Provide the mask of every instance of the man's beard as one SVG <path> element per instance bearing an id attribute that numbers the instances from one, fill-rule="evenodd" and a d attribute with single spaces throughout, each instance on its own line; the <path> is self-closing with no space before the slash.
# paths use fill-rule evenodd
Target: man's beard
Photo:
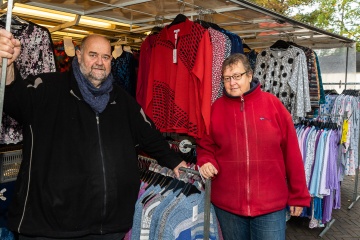
<path id="1" fill-rule="evenodd" d="M 86 71 L 82 65 L 80 65 L 80 71 L 82 72 L 86 79 L 88 79 L 90 81 L 98 81 L 102 82 L 105 81 L 108 75 L 106 73 L 105 68 L 99 68 L 104 71 L 103 72 L 102 74 L 96 74 L 91 70 L 95 69 L 92 67 L 90 72 L 85 73 L 87 72 Z"/>

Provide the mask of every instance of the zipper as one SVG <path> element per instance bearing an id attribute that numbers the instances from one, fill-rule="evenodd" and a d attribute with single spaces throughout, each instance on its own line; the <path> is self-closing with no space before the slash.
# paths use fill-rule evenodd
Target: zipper
<path id="1" fill-rule="evenodd" d="M 96 114 L 97 128 L 99 140 L 99 145 L 102 164 L 103 175 L 104 191 L 104 200 L 102 216 L 102 221 L 100 231 L 101 235 L 103 232 L 103 222 L 105 218 L 106 214 L 107 193 L 107 187 L 106 176 L 106 172 L 104 162 L 104 157 L 102 143 L 101 135 L 100 130 L 99 121 L 99 117 L 98 113 Z"/>
<path id="2" fill-rule="evenodd" d="M 28 199 L 30 183 L 31 179 L 32 159 L 33 147 L 33 133 L 31 125 L 28 127 L 30 128 L 31 142 L 31 150 L 30 155 L 29 168 L 28 175 L 29 173 L 28 179 L 28 183 L 26 195 L 24 205 L 22 215 L 19 224 L 18 229 L 18 233 L 21 233 L 20 230 L 25 214 L 26 210 L 27 203 Z"/>
<path id="3" fill-rule="evenodd" d="M 246 155 L 246 171 L 247 181 L 247 206 L 248 216 L 251 216 L 250 201 L 250 165 L 249 154 L 249 150 L 248 133 L 247 128 L 246 113 L 244 109 L 244 100 L 243 96 L 239 96 L 241 97 L 241 112 L 243 112 L 244 126 L 245 137 Z"/>

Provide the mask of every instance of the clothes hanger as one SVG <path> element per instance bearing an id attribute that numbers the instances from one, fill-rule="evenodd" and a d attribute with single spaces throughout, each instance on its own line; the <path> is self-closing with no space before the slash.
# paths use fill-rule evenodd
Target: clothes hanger
<path id="1" fill-rule="evenodd" d="M 243 43 L 243 48 L 246 49 L 251 50 L 249 51 L 253 50 L 245 43 Z"/>
<path id="2" fill-rule="evenodd" d="M 165 187 L 161 194 L 163 195 L 168 191 L 174 191 L 172 192 L 177 191 L 174 189 L 179 189 L 186 184 L 182 181 L 175 178 L 173 178 L 171 182 Z"/>
<path id="3" fill-rule="evenodd" d="M 199 24 L 203 27 L 207 29 L 210 27 L 211 27 L 209 23 L 203 20 L 198 19 L 197 18 L 194 22 Z"/>
<path id="4" fill-rule="evenodd" d="M 11 19 L 12 19 L 11 25 L 27 25 L 30 23 L 26 21 L 17 16 L 13 15 L 12 15 Z M 2 14 L 0 17 L 0 24 L 5 26 L 6 20 L 6 14 Z"/>
<path id="5" fill-rule="evenodd" d="M 14 34 L 16 34 L 16 31 L 19 31 L 23 29 L 29 25 L 29 22 L 26 21 L 18 17 L 13 15 L 11 18 L 11 20 L 10 31 Z M 0 17 L 0 26 L 4 28 L 6 27 L 6 14 L 2 14 Z"/>
<path id="6" fill-rule="evenodd" d="M 224 29 L 222 28 L 216 24 L 212 22 L 207 23 L 211 26 L 210 27 L 214 29 L 220 31 Z"/>
<path id="7" fill-rule="evenodd" d="M 327 90 L 323 90 L 325 91 L 325 95 L 339 95 L 339 93 L 334 89 L 329 89 Z"/>
<path id="8" fill-rule="evenodd" d="M 179 192 L 176 197 L 178 197 L 181 195 L 179 194 L 183 194 L 187 197 L 191 195 L 196 193 L 198 194 L 202 193 L 201 192 L 198 188 L 191 183 L 189 182 L 185 184 L 182 190 L 182 191 Z"/>
<path id="9" fill-rule="evenodd" d="M 166 176 L 162 179 L 164 180 L 159 183 L 159 184 L 161 188 L 163 188 L 169 185 L 174 178 L 173 178 L 169 176 Z"/>
<path id="10" fill-rule="evenodd" d="M 171 26 L 185 22 L 187 19 L 187 17 L 183 14 L 179 13 L 175 18 L 167 27 L 170 28 Z"/>
<path id="11" fill-rule="evenodd" d="M 185 190 L 183 194 L 187 197 L 193 194 L 200 194 L 201 192 L 195 185 L 191 184 L 190 185 L 186 190 Z"/>
<path id="12" fill-rule="evenodd" d="M 29 23 L 29 22 L 15 15 L 13 15 L 12 18 L 13 20 L 18 22 L 19 24 L 23 24 L 28 25 Z"/>
<path id="13" fill-rule="evenodd" d="M 156 26 L 152 28 L 151 31 L 150 35 L 158 34 L 160 31 L 164 29 L 165 28 L 160 26 Z"/>
<path id="14" fill-rule="evenodd" d="M 270 49 L 278 49 L 285 50 L 289 48 L 290 47 L 289 43 L 288 43 L 285 41 L 280 39 L 278 40 L 273 44 L 270 47 Z"/>

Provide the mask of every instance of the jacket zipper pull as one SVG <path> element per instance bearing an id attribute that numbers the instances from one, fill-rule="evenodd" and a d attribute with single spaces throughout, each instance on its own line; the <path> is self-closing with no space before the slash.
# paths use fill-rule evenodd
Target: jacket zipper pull
<path id="1" fill-rule="evenodd" d="M 97 125 L 99 125 L 99 117 L 97 113 L 96 112 L 96 117 Z"/>
<path id="2" fill-rule="evenodd" d="M 244 98 L 241 96 L 240 95 L 241 101 L 241 111 L 243 111 L 244 107 Z"/>

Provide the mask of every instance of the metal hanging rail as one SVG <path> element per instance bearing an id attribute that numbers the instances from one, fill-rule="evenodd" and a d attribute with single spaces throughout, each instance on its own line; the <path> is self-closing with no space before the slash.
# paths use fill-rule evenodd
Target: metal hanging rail
<path id="1" fill-rule="evenodd" d="M 211 199 L 210 201 L 211 193 L 211 179 L 206 179 L 205 182 L 205 193 L 204 212 L 204 240 L 209 240 L 210 236 L 210 217 Z M 201 177 L 201 176 L 200 172 L 189 168 L 180 167 L 179 170 L 185 172 L 193 174 Z M 140 155 L 138 155 L 138 158 L 141 159 L 154 163 L 157 163 L 156 159 L 151 158 Z"/>

